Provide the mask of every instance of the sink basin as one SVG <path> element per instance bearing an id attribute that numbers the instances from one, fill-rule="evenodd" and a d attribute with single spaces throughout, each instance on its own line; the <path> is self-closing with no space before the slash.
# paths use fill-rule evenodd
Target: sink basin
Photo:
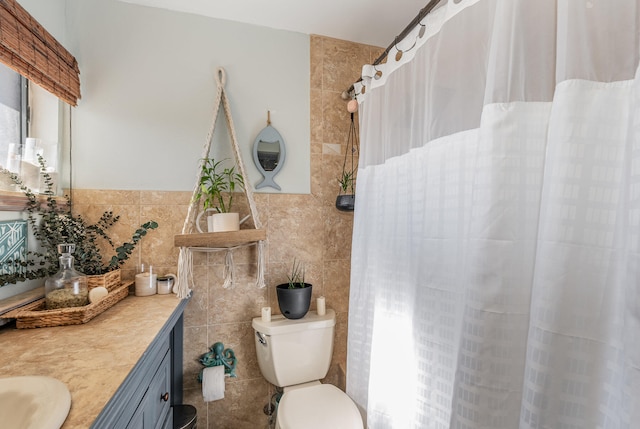
<path id="1" fill-rule="evenodd" d="M 57 379 L 45 376 L 21 376 L 0 378 L 0 421 L 2 421 L 2 427 L 26 429 L 59 429 L 64 422 L 69 412 L 71 403 L 71 395 L 66 385 Z"/>

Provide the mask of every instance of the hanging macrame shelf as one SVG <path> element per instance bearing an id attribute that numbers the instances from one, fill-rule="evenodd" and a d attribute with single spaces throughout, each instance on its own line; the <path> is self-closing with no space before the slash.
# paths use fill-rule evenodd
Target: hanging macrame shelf
<path id="1" fill-rule="evenodd" d="M 245 229 L 240 231 L 224 232 L 200 233 L 175 235 L 174 240 L 174 247 L 204 248 L 203 250 L 215 248 L 228 248 L 251 244 L 262 240 L 266 240 L 266 229 Z"/>
<path id="2" fill-rule="evenodd" d="M 224 69 L 217 68 L 216 79 L 218 88 L 212 122 L 204 146 L 199 168 L 199 174 L 194 187 L 193 194 L 183 226 L 182 233 L 174 236 L 174 246 L 180 248 L 178 263 L 178 273 L 176 286 L 178 298 L 186 298 L 190 296 L 193 283 L 192 258 L 191 251 L 197 251 L 205 252 L 226 250 L 225 276 L 224 288 L 232 287 L 234 275 L 232 252 L 235 248 L 252 245 L 256 245 L 258 249 L 258 273 L 256 283 L 258 287 L 264 287 L 264 245 L 266 238 L 266 230 L 262 228 L 254 198 L 252 186 L 247 180 L 247 176 L 240 152 L 231 115 L 231 111 L 228 99 L 224 90 L 226 79 Z M 214 132 L 219 108 L 222 105 L 231 139 L 232 147 L 240 173 L 244 179 L 244 191 L 247 198 L 255 229 L 243 229 L 238 231 L 220 232 L 194 233 L 194 227 L 196 219 L 196 196 L 199 186 L 204 159 L 208 156 Z"/>

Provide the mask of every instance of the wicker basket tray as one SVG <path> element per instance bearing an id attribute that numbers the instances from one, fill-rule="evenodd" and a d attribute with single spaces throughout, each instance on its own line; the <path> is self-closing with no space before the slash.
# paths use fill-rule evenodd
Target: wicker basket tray
<path id="1" fill-rule="evenodd" d="M 113 286 L 107 287 L 109 294 L 104 298 L 97 302 L 80 307 L 73 307 L 50 310 L 45 310 L 45 300 L 44 298 L 22 307 L 3 314 L 3 318 L 15 318 L 17 329 L 83 324 L 105 311 L 127 296 L 129 292 L 129 286 L 133 285 L 133 280 L 128 282 L 120 283 L 119 287 L 113 288 Z"/>
<path id="2" fill-rule="evenodd" d="M 90 290 L 94 288 L 99 286 L 104 287 L 111 291 L 117 288 L 121 285 L 121 271 L 122 270 L 118 269 L 102 275 L 94 275 L 88 276 L 88 289 Z"/>

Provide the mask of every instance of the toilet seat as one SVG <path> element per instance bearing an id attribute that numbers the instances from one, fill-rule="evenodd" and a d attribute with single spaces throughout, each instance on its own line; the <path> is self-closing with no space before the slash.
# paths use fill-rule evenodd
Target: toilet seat
<path id="1" fill-rule="evenodd" d="M 319 384 L 285 392 L 279 403 L 277 414 L 277 427 L 284 429 L 363 429 L 363 424 L 361 416 L 354 402 L 341 390 L 330 384 Z"/>

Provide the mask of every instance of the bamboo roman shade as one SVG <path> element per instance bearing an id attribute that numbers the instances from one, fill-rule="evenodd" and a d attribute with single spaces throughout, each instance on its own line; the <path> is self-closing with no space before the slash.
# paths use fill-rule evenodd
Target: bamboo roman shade
<path id="1" fill-rule="evenodd" d="M 0 61 L 35 83 L 41 86 L 72 106 L 76 106 L 80 95 L 80 89 L 79 70 L 76 59 L 23 8 L 14 0 L 0 0 Z"/>

